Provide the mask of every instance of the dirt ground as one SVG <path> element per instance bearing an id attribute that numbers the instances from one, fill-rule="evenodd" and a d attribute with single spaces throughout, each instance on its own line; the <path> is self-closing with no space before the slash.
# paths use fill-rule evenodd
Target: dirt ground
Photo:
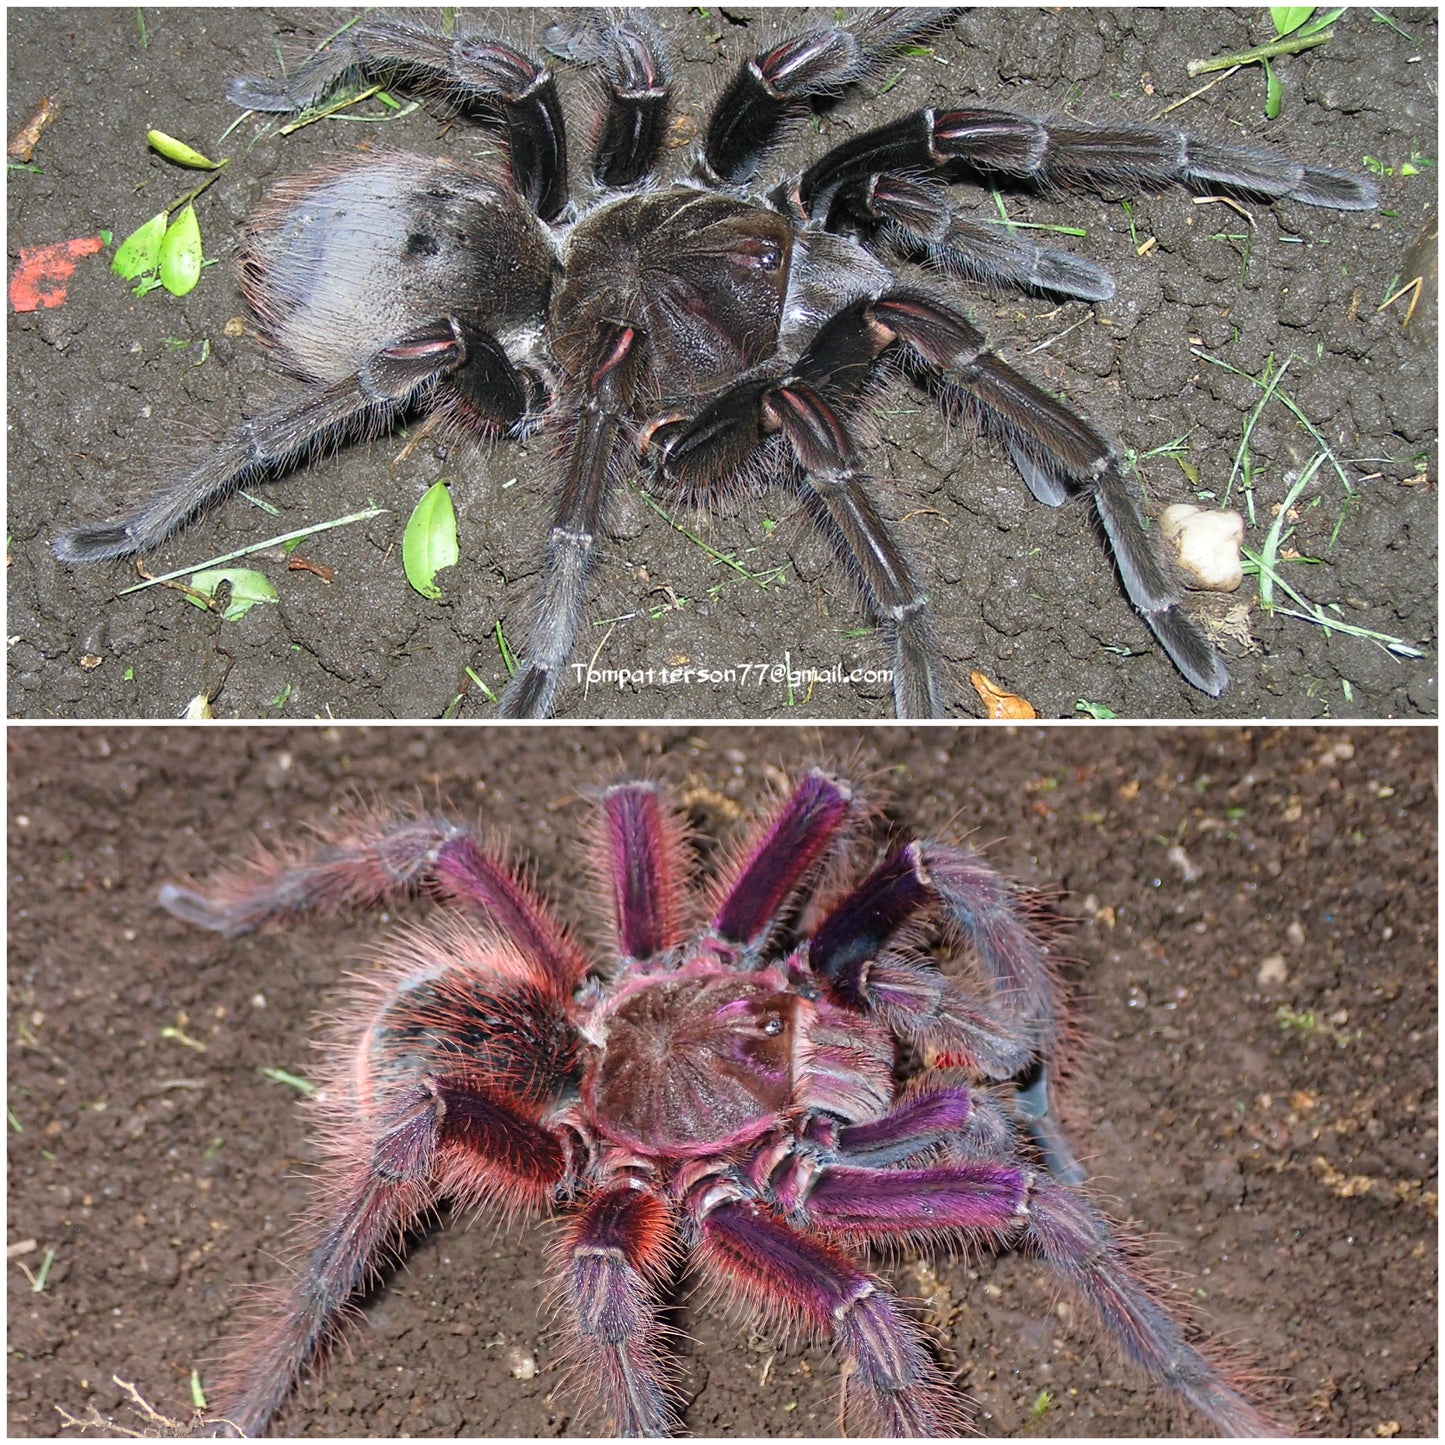
<path id="1" fill-rule="evenodd" d="M 183 1417 L 247 1282 L 272 1278 L 286 1228 L 305 1200 L 306 1112 L 296 1091 L 260 1071 L 310 1072 L 309 1021 L 349 963 L 388 930 L 384 919 L 312 925 L 230 941 L 189 929 L 155 907 L 158 885 L 323 814 L 345 796 L 439 800 L 509 831 L 566 917 L 585 922 L 589 896 L 583 849 L 588 790 L 624 775 L 651 774 L 686 796 L 705 862 L 777 775 L 820 759 L 871 779 L 888 804 L 884 829 L 971 838 L 998 868 L 1029 885 L 1063 891 L 1082 1027 L 1094 1043 L 1072 1101 L 1078 1143 L 1114 1215 L 1154 1239 L 1213 1334 L 1254 1355 L 1300 1429 L 1328 1436 L 1436 1435 L 1436 737 L 1428 728 L 1140 730 L 412 729 L 10 729 L 8 1244 L 34 1242 L 9 1264 L 9 1435 L 55 1433 L 57 1409 L 120 1411 L 116 1374 L 169 1414 Z M 547 1231 L 479 1223 L 429 1231 L 353 1330 L 353 1348 L 282 1411 L 278 1434 L 554 1436 L 587 1428 L 569 1401 L 553 1399 L 553 1342 L 542 1315 Z M 1011 1256 L 898 1261 L 883 1270 L 938 1325 L 945 1358 L 988 1435 L 1158 1435 L 1197 1429 L 1159 1392 L 1075 1332 L 1035 1263 Z M 798 1349 L 693 1302 L 682 1309 L 687 1425 L 698 1435 L 816 1436 L 835 1432 L 836 1369 L 823 1348 Z"/>
<path id="2" fill-rule="evenodd" d="M 1156 454 L 1138 465 L 1153 511 L 1192 492 L 1218 502 L 1260 389 L 1194 354 L 1200 351 L 1253 377 L 1291 358 L 1283 388 L 1338 453 L 1352 492 L 1326 466 L 1306 494 L 1290 545 L 1322 565 L 1286 564 L 1285 580 L 1347 621 L 1423 649 L 1417 661 L 1248 604 L 1256 589 L 1196 605 L 1223 628 L 1234 684 L 1216 703 L 1181 681 L 1129 606 L 1084 509 L 1039 507 L 997 448 L 947 439 L 926 398 L 901 387 L 891 393 L 871 460 L 882 504 L 931 592 L 949 710 L 978 716 L 972 668 L 1029 698 L 1043 716 L 1071 716 L 1081 700 L 1133 717 L 1409 717 L 1436 714 L 1436 354 L 1433 315 L 1402 331 L 1403 302 L 1379 311 L 1437 203 L 1435 10 L 1350 11 L 1326 45 L 1275 63 L 1284 92 L 1280 119 L 1264 121 L 1264 75 L 1249 67 L 1173 111 L 1168 123 L 1349 170 L 1380 169 L 1381 213 L 1345 215 L 1298 205 L 1197 206 L 1178 189 L 1133 200 L 1133 229 L 1119 198 L 1006 196 L 1013 219 L 1085 228 L 1069 245 L 1116 275 L 1118 299 L 1100 307 L 980 294 L 970 304 L 1001 348 L 1141 456 L 1184 436 L 1184 463 Z M 441 454 L 428 442 L 393 467 L 401 439 L 376 440 L 260 490 L 274 517 L 236 498 L 144 558 L 159 574 L 379 502 L 387 514 L 307 541 L 304 556 L 334 573 L 332 584 L 273 555 L 258 560 L 282 599 L 225 624 L 164 588 L 116 597 L 136 576 L 126 564 L 73 568 L 56 563 L 48 544 L 66 522 L 103 516 L 280 392 L 254 331 L 237 334 L 236 228 L 270 183 L 362 145 L 472 155 L 495 142 L 421 111 L 382 127 L 329 121 L 284 137 L 250 119 L 233 132 L 226 77 L 273 73 L 315 47 L 345 12 L 155 8 L 135 9 L 9 9 L 9 133 L 18 131 L 43 95 L 60 96 L 60 113 L 8 188 L 10 250 L 111 230 L 118 239 L 197 181 L 144 149 L 152 125 L 232 163 L 197 205 L 208 251 L 220 263 L 188 298 L 134 297 L 98 255 L 78 268 L 64 307 L 9 319 L 9 713 L 27 717 L 175 717 L 202 692 L 222 717 L 435 717 L 454 706 L 482 718 L 492 709 L 465 669 L 498 691 L 506 675 L 496 638 L 524 643 L 548 518 L 547 448 L 507 444 L 488 457 Z M 583 689 L 568 674 L 562 716 L 874 717 L 892 708 L 886 682 L 791 684 L 773 668 L 876 672 L 890 663 L 849 582 L 790 497 L 778 492 L 725 507 L 693 541 L 624 486 L 590 587 L 577 659 L 614 672 L 689 666 L 735 681 Z M 981 9 L 961 15 L 931 49 L 804 128 L 768 172 L 783 176 L 862 128 L 921 105 L 967 100 L 1083 119 L 1143 121 L 1202 86 L 1185 64 L 1267 39 L 1265 10 Z M 662 22 L 676 44 L 679 134 L 705 122 L 711 99 L 768 30 L 753 11 L 672 10 Z M 452 479 L 464 557 L 430 602 L 407 587 L 398 542 L 414 502 L 440 475 Z M 1247 545 L 1259 551 L 1279 501 L 1316 448 L 1282 404 L 1270 402 L 1252 432 L 1253 497 Z M 588 82 L 567 76 L 575 155 L 583 159 Z M 511 11 L 495 28 L 537 36 L 537 12 Z M 962 206 L 992 217 L 991 197 L 960 192 Z"/>

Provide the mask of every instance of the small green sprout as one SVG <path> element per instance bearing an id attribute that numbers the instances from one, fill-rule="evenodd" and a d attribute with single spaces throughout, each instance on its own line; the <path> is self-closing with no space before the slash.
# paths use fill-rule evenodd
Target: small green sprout
<path id="1" fill-rule="evenodd" d="M 317 1091 L 317 1086 L 304 1078 L 283 1069 L 272 1067 L 262 1067 L 257 1070 L 261 1075 L 271 1081 L 283 1084 L 307 1096 L 314 1095 Z"/>

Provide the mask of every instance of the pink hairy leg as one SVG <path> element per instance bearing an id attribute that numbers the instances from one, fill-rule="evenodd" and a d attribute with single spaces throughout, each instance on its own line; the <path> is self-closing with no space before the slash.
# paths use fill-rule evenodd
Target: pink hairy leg
<path id="1" fill-rule="evenodd" d="M 844 1426 L 870 1436 L 956 1436 L 968 1425 L 962 1398 L 951 1388 L 932 1357 L 917 1326 L 908 1319 L 893 1295 L 841 1250 L 795 1230 L 754 1202 L 742 1201 L 718 1206 L 703 1219 L 697 1257 L 704 1271 L 723 1293 L 737 1298 L 762 1317 L 801 1327 L 811 1337 L 831 1340 L 842 1359 Z"/>
<path id="2" fill-rule="evenodd" d="M 681 1433 L 681 1414 L 665 1347 L 665 1331 L 658 1318 L 662 1290 L 674 1270 L 678 1246 L 668 1207 L 656 1195 L 624 1184 L 593 1194 L 567 1227 L 555 1256 L 560 1267 L 557 1294 L 565 1320 L 566 1355 L 570 1363 L 569 1380 L 604 1405 L 611 1429 L 624 1436 L 666 1436 Z"/>
<path id="3" fill-rule="evenodd" d="M 848 823 L 856 802 L 852 787 L 814 769 L 803 777 L 771 819 L 757 830 L 739 861 L 722 884 L 712 927 L 719 938 L 751 955 L 764 945 L 779 914 L 799 886 L 826 857 L 831 844 Z"/>
<path id="4" fill-rule="evenodd" d="M 214 1417 L 215 1427 L 249 1436 L 259 1434 L 302 1375 L 322 1358 L 340 1337 L 355 1297 L 373 1283 L 386 1260 L 398 1253 L 406 1233 L 441 1197 L 539 1202 L 553 1192 L 565 1169 L 565 1155 L 555 1136 L 511 1106 L 444 1080 L 403 1091 L 371 1146 L 349 1165 L 334 1160 L 321 1174 L 308 1251 L 300 1271 L 259 1300 L 262 1312 L 251 1327 L 228 1347 Z"/>
<path id="5" fill-rule="evenodd" d="M 425 891 L 478 909 L 489 922 L 561 987 L 571 990 L 585 976 L 589 961 L 522 877 L 479 847 L 464 826 L 446 820 L 381 812 L 359 812 L 340 818 L 332 830 L 319 830 L 320 845 L 310 850 L 284 848 L 275 852 L 260 851 L 246 867 L 219 872 L 204 884 L 164 885 L 158 898 L 164 908 L 190 923 L 234 937 L 269 922 L 311 912 L 325 915 L 353 908 L 366 908 Z"/>
<path id="6" fill-rule="evenodd" d="M 682 910 L 687 872 L 683 859 L 683 831 L 653 784 L 629 783 L 607 789 L 601 810 L 603 830 L 600 873 L 611 899 L 618 951 L 622 959 L 652 959 L 681 943 L 683 936 Z"/>

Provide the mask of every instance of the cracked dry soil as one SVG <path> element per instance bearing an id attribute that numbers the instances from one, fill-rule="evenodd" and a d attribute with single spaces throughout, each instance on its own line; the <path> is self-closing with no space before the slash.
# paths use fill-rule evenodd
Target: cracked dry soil
<path id="1" fill-rule="evenodd" d="M 144 44 L 131 9 L 9 10 L 9 131 L 14 134 L 44 94 L 61 98 L 30 172 L 12 172 L 8 189 L 10 250 L 111 229 L 118 239 L 196 181 L 144 149 L 152 125 L 232 162 L 198 206 L 207 249 L 218 262 L 188 298 L 134 297 L 98 255 L 78 269 L 63 307 L 9 319 L 10 714 L 29 717 L 175 717 L 200 692 L 226 717 L 438 717 L 464 693 L 463 716 L 491 711 L 465 669 L 497 691 L 505 678 L 496 629 L 520 648 L 531 616 L 549 507 L 545 443 L 445 455 L 426 442 L 393 467 L 402 438 L 376 439 L 258 490 L 277 517 L 233 498 L 144 559 L 159 574 L 379 502 L 386 515 L 309 540 L 303 549 L 334 581 L 260 557 L 282 600 L 225 624 L 164 588 L 116 598 L 136 576 L 126 564 L 70 568 L 54 561 L 48 543 L 69 520 L 102 516 L 283 390 L 251 328 L 236 335 L 242 308 L 232 268 L 239 224 L 272 182 L 364 145 L 471 156 L 496 146 L 487 132 L 419 110 L 389 125 L 318 123 L 285 138 L 249 119 L 229 136 L 228 76 L 275 73 L 278 47 L 294 64 L 351 11 L 147 9 Z M 1321 564 L 1287 566 L 1287 580 L 1349 621 L 1424 650 L 1417 661 L 1255 606 L 1252 580 L 1236 598 L 1196 603 L 1223 626 L 1234 685 L 1217 703 L 1188 688 L 1132 612 L 1083 507 L 1053 512 L 1033 501 L 999 448 L 948 436 L 925 396 L 893 387 L 870 456 L 881 504 L 931 593 L 949 710 L 977 716 L 972 668 L 1032 700 L 1042 716 L 1070 716 L 1081 699 L 1132 717 L 1434 716 L 1436 355 L 1433 316 L 1402 332 L 1403 305 L 1377 311 L 1437 202 L 1435 169 L 1401 165 L 1431 154 L 1436 132 L 1436 11 L 1401 8 L 1386 25 L 1352 9 L 1326 45 L 1277 62 L 1283 114 L 1265 123 L 1263 76 L 1246 68 L 1173 112 L 1169 123 L 1357 171 L 1369 155 L 1382 169 L 1380 214 L 1344 215 L 1297 205 L 1200 206 L 1178 188 L 1132 198 L 1133 235 L 1121 197 L 1006 195 L 1012 218 L 1087 231 L 1063 242 L 1116 275 L 1117 300 L 1097 307 L 974 292 L 972 310 L 1000 348 L 1139 455 L 1183 437 L 1200 492 L 1221 498 L 1259 388 L 1195 355 L 1199 350 L 1253 377 L 1291 357 L 1284 389 L 1336 449 L 1354 496 L 1326 466 L 1306 495 L 1290 545 Z M 873 673 L 889 665 L 886 641 L 867 625 L 853 586 L 790 496 L 778 490 L 722 506 L 697 536 L 742 566 L 731 570 L 624 486 L 591 580 L 576 660 L 616 671 L 767 663 Z M 1198 88 L 1185 64 L 1264 40 L 1264 10 L 980 9 L 962 14 L 932 47 L 805 125 L 766 168 L 781 177 L 858 131 L 921 105 L 970 99 L 1039 114 L 1142 121 Z M 731 683 L 584 689 L 568 674 L 562 716 L 880 717 L 892 708 L 886 682 L 791 687 L 755 672 Z M 771 30 L 756 11 L 671 11 L 662 22 L 675 44 L 679 136 L 705 122 L 711 98 Z M 404 521 L 423 489 L 450 477 L 464 553 L 433 603 L 407 587 L 398 549 Z M 1253 429 L 1251 546 L 1258 551 L 1277 505 L 1315 446 L 1286 409 L 1272 402 Z M 1154 513 L 1192 491 L 1178 462 L 1155 454 L 1137 470 Z M 587 80 L 564 74 L 576 161 L 585 153 Z M 508 11 L 494 21 L 501 33 L 537 40 L 540 12 Z M 965 212 L 994 215 L 987 192 L 957 187 Z"/>

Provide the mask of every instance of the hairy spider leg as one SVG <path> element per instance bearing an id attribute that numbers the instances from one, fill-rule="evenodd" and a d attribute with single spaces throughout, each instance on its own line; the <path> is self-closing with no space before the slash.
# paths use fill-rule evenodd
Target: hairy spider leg
<path id="1" fill-rule="evenodd" d="M 668 481 L 695 488 L 758 457 L 770 434 L 786 442 L 796 475 L 813 507 L 816 519 L 854 572 L 871 611 L 886 627 L 894 647 L 894 704 L 899 718 L 938 717 L 944 714 L 929 633 L 927 598 L 869 494 L 856 450 L 838 408 L 851 408 L 869 385 L 874 360 L 893 337 L 870 326 L 856 303 L 821 326 L 787 378 L 754 378 L 727 389 L 691 417 L 674 418 L 652 428 L 643 441 L 658 470 Z"/>
<path id="2" fill-rule="evenodd" d="M 573 409 L 546 560 L 546 575 L 534 615 L 525 655 L 498 702 L 498 715 L 507 718 L 535 718 L 549 715 L 564 667 L 573 652 L 584 600 L 584 583 L 602 523 L 623 420 L 632 399 L 646 341 L 634 325 L 619 320 L 600 327 L 593 340 L 593 365 L 586 368 L 583 396 Z"/>
<path id="3" fill-rule="evenodd" d="M 788 120 L 798 114 L 812 97 L 838 95 L 847 85 L 875 74 L 879 65 L 941 25 L 952 13 L 946 8 L 893 8 L 867 12 L 842 25 L 820 26 L 779 42 L 744 62 L 714 106 L 698 168 L 700 178 L 710 184 L 737 184 L 749 180 L 757 171 L 764 153 L 778 141 Z"/>
<path id="4" fill-rule="evenodd" d="M 941 111 L 929 108 L 865 133 L 835 148 L 803 173 L 796 186 L 796 198 L 805 216 L 826 215 L 842 185 L 884 171 L 925 172 L 958 164 L 985 175 L 1048 185 L 1125 183 L 1144 188 L 1174 182 L 1198 189 L 1214 187 L 1342 210 L 1374 209 L 1378 192 L 1370 182 L 1333 169 L 1305 165 L 1275 152 L 1203 141 L 1176 130 L 1160 128 L 1059 126 L 1007 111 L 978 108 Z"/>
<path id="5" fill-rule="evenodd" d="M 607 104 L 593 143 L 592 178 L 605 189 L 632 188 L 651 171 L 668 125 L 672 82 L 667 65 L 664 42 L 653 20 L 643 12 L 618 12 L 587 8 L 566 11 L 546 31 L 547 49 L 577 65 L 598 64 L 607 87 Z"/>
<path id="6" fill-rule="evenodd" d="M 385 346 L 353 375 L 331 385 L 315 386 L 243 423 L 215 450 L 126 515 L 109 522 L 83 525 L 63 532 L 52 545 L 56 556 L 64 562 L 89 562 L 124 556 L 157 544 L 212 503 L 239 487 L 288 469 L 333 447 L 358 428 L 378 434 L 467 360 L 467 345 L 459 324 L 444 317 Z"/>
<path id="7" fill-rule="evenodd" d="M 618 952 L 623 960 L 651 960 L 679 946 L 684 936 L 682 919 L 687 871 L 683 857 L 683 830 L 653 783 L 626 783 L 608 789 L 602 799 L 601 818 L 603 831 L 600 874 L 610 896 Z"/>
<path id="8" fill-rule="evenodd" d="M 1290 1432 L 1250 1403 L 1227 1377 L 1228 1362 L 1215 1360 L 1186 1340 L 1184 1332 L 1106 1218 L 1079 1193 L 1039 1175 L 1030 1194 L 1023 1241 L 1097 1318 L 1122 1355 L 1188 1402 L 1224 1434 L 1233 1437 L 1279 1436 Z"/>
<path id="9" fill-rule="evenodd" d="M 479 847 L 463 825 L 447 820 L 377 811 L 351 813 L 329 829 L 317 828 L 319 847 L 259 850 L 246 866 L 221 871 L 204 883 L 164 884 L 157 899 L 169 912 L 197 926 L 236 937 L 269 922 L 310 913 L 325 915 L 355 908 L 371 908 L 428 890 L 447 900 L 474 908 L 564 995 L 577 988 L 591 963 L 522 875 Z"/>
<path id="10" fill-rule="evenodd" d="M 569 1152 L 562 1139 L 540 1121 L 543 1110 L 575 1074 L 577 1046 L 562 999 L 521 957 L 493 939 L 456 926 L 437 933 L 419 932 L 355 992 L 340 1028 L 338 1058 L 320 1095 L 322 1164 L 317 1176 L 314 1204 L 302 1227 L 309 1243 L 299 1270 L 270 1291 L 253 1326 L 228 1347 L 213 1425 L 251 1436 L 261 1430 L 294 1385 L 338 1340 L 356 1301 L 426 1212 L 445 1198 L 460 1207 L 491 1206 L 513 1213 L 535 1210 L 553 1199 L 570 1170 Z"/>
<path id="11" fill-rule="evenodd" d="M 920 1332 L 882 1282 L 867 1274 L 846 1252 L 794 1229 L 754 1201 L 721 1203 L 702 1219 L 696 1257 L 703 1272 L 725 1298 L 735 1299 L 761 1320 L 798 1327 L 807 1337 L 832 1342 L 842 1359 L 844 1425 L 859 1434 L 884 1437 L 960 1435 L 968 1424 L 963 1402 L 944 1378 Z"/>
<path id="12" fill-rule="evenodd" d="M 800 886 L 826 858 L 831 846 L 856 812 L 856 794 L 851 786 L 818 770 L 810 770 L 794 788 L 785 802 L 756 830 L 719 886 L 711 930 L 718 938 L 738 949 L 745 963 L 758 959 L 782 909 Z"/>
<path id="13" fill-rule="evenodd" d="M 880 1016 L 907 1039 L 964 1051 L 987 1078 L 1019 1081 L 1018 1105 L 1050 1168 L 1065 1182 L 1079 1183 L 1085 1176 L 1051 1114 L 1048 1092 L 1058 1032 L 1053 1003 L 1057 992 L 1045 944 L 1029 923 L 1026 909 L 1009 883 L 972 851 L 917 840 L 893 851 L 819 923 L 808 943 L 809 966 L 826 981 L 836 1001 Z M 888 952 L 913 921 L 930 911 L 941 912 L 950 927 L 968 943 L 987 987 L 983 996 L 941 973 L 931 960 L 916 960 Z"/>
<path id="14" fill-rule="evenodd" d="M 289 113 L 307 108 L 348 78 L 413 88 L 485 117 L 500 113 L 514 184 L 538 216 L 549 221 L 559 218 L 568 205 L 566 140 L 562 109 L 552 72 L 525 53 L 495 41 L 471 38 L 448 39 L 402 16 L 374 16 L 344 30 L 286 81 L 240 77 L 229 84 L 228 99 L 241 108 L 268 113 Z"/>
<path id="15" fill-rule="evenodd" d="M 1178 589 L 1155 550 L 1113 447 L 1091 426 L 1007 364 L 988 347 L 985 336 L 950 305 L 919 293 L 900 291 L 882 297 L 870 307 L 874 322 L 899 340 L 909 361 L 937 387 L 946 410 L 966 416 L 1005 442 L 1036 499 L 1057 506 L 1071 495 L 1086 495 L 1092 500 L 1129 598 L 1187 681 L 1213 697 L 1225 689 L 1229 676 L 1221 659 L 1187 616 Z"/>
<path id="16" fill-rule="evenodd" d="M 593 1193 L 567 1225 L 554 1251 L 555 1298 L 563 1318 L 563 1357 L 568 1366 L 567 1387 L 600 1400 L 612 1430 L 624 1437 L 674 1436 L 682 1432 L 681 1403 L 667 1346 L 667 1331 L 659 1317 L 664 1291 L 676 1268 L 680 1247 L 669 1207 L 652 1192 L 624 1184 Z"/>
<path id="17" fill-rule="evenodd" d="M 911 1093 L 881 1118 L 861 1123 L 837 1126 L 830 1121 L 814 1120 L 814 1125 L 828 1134 L 823 1144 L 841 1163 L 877 1169 L 911 1161 L 945 1148 L 972 1131 L 975 1112 L 974 1091 L 964 1086 L 933 1087 L 933 1080 L 926 1075 L 924 1086 L 911 1086 Z"/>
<path id="18" fill-rule="evenodd" d="M 826 227 L 829 231 L 854 230 L 867 240 L 877 236 L 897 255 L 924 261 L 934 270 L 949 276 L 1094 301 L 1108 301 L 1115 293 L 1114 280 L 1106 270 L 1068 251 L 1040 246 L 1020 232 L 955 216 L 948 188 L 939 182 L 886 171 L 874 171 L 840 183 L 827 212 Z M 790 197 L 790 209 L 802 212 L 795 198 Z"/>
<path id="19" fill-rule="evenodd" d="M 1215 1365 L 1187 1342 L 1181 1327 L 1130 1261 L 1126 1250 L 1103 1215 L 1074 1191 L 1005 1157 L 921 1169 L 826 1166 L 806 1174 L 795 1191 L 791 1177 L 780 1178 L 774 1188 L 791 1213 L 831 1241 L 853 1245 L 892 1239 L 920 1245 L 967 1245 L 986 1238 L 993 1246 L 1013 1237 L 1026 1245 L 1096 1316 L 1120 1352 L 1230 1435 L 1277 1434 L 1280 1429 L 1235 1391 Z"/>

